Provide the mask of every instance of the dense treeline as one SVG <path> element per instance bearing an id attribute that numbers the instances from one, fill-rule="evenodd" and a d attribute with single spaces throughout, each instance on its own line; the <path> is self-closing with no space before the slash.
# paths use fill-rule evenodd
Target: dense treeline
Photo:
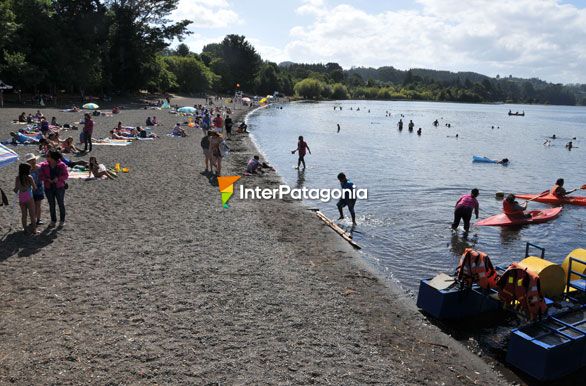
<path id="1" fill-rule="evenodd" d="M 0 79 L 24 92 L 55 95 L 59 93 L 100 95 L 125 94 L 141 90 L 156 92 L 176 91 L 193 94 L 208 92 L 232 93 L 236 88 L 252 94 L 265 95 L 278 91 L 283 94 L 313 99 L 395 99 L 473 102 L 499 102 L 586 105 L 586 85 L 570 85 L 552 84 L 536 79 L 523 79 L 508 77 L 491 78 L 477 73 L 438 71 L 421 69 L 399 70 L 392 67 L 344 69 L 336 63 L 317 64 L 275 63 L 264 61 L 244 36 L 228 35 L 221 42 L 206 45 L 200 54 L 191 52 L 186 44 L 180 44 L 174 50 L 168 47 L 175 39 L 182 40 L 188 33 L 189 20 L 173 22 L 168 19 L 180 0 L 0 0 Z"/>

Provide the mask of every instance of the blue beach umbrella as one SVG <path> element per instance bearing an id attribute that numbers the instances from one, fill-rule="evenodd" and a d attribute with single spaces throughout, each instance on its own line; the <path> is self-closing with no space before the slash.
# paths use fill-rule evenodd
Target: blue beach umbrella
<path id="1" fill-rule="evenodd" d="M 196 109 L 192 107 L 188 106 L 186 106 L 178 109 L 177 111 L 183 113 L 191 113 L 191 114 L 196 112 Z"/>
<path id="2" fill-rule="evenodd" d="M 100 107 L 97 104 L 93 103 L 87 103 L 82 106 L 83 109 L 94 110 L 98 109 Z"/>

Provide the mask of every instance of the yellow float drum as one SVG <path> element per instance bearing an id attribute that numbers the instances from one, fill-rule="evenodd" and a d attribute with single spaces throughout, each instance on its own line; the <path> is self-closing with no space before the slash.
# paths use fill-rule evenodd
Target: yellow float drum
<path id="1" fill-rule="evenodd" d="M 579 248 L 572 251 L 564 260 L 562 264 L 563 269 L 567 279 L 567 275 L 569 270 L 569 263 L 570 257 L 581 260 L 586 262 L 586 249 Z M 577 261 L 573 261 L 571 267 L 572 271 L 581 273 L 582 274 L 586 274 L 586 265 L 581 263 Z M 575 280 L 582 279 L 578 275 L 572 274 L 570 280 Z"/>
<path id="2" fill-rule="evenodd" d="M 555 298 L 559 297 L 564 293 L 566 281 L 566 274 L 561 266 L 541 258 L 533 256 L 529 256 L 517 264 L 522 268 L 526 268 L 539 276 L 542 295 L 549 298 Z"/>

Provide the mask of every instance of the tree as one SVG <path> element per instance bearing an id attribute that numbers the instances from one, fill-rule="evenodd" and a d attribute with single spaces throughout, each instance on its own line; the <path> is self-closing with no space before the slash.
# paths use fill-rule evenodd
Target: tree
<path id="1" fill-rule="evenodd" d="M 173 75 L 176 81 L 176 86 L 180 92 L 197 93 L 209 90 L 217 79 L 217 75 L 213 74 L 211 70 L 205 66 L 201 60 L 191 56 L 172 56 L 163 58 L 167 68 Z"/>
<path id="2" fill-rule="evenodd" d="M 265 62 L 261 67 L 256 81 L 256 90 L 258 94 L 263 95 L 272 94 L 276 91 L 282 91 L 281 87 L 281 83 L 278 74 L 279 69 L 276 63 L 269 62 Z"/>
<path id="3" fill-rule="evenodd" d="M 190 55 L 190 53 L 191 53 L 189 48 L 186 44 L 182 43 L 178 45 L 176 49 L 176 53 L 178 56 L 182 56 L 184 57 Z"/>
<path id="4" fill-rule="evenodd" d="M 324 84 L 319 80 L 310 78 L 307 78 L 295 84 L 294 89 L 295 93 L 300 96 L 306 99 L 318 99 L 321 95 L 324 88 Z"/>
<path id="5" fill-rule="evenodd" d="M 209 63 L 212 70 L 217 74 L 221 76 L 221 86 L 222 90 L 226 91 L 235 89 L 238 83 L 242 89 L 250 90 L 254 88 L 255 79 L 262 63 L 262 59 L 253 46 L 248 42 L 244 36 L 231 34 L 226 36 L 220 44 L 216 44 L 206 45 L 203 49 L 202 57 L 204 53 L 212 59 Z"/>
<path id="6" fill-rule="evenodd" d="M 168 46 L 174 38 L 182 39 L 188 32 L 186 27 L 192 22 L 185 20 L 171 24 L 167 18 L 177 6 L 179 0 L 107 0 L 110 18 L 108 31 L 109 49 L 107 72 L 111 75 L 110 84 L 116 89 L 124 91 L 136 90 L 146 83 L 153 74 L 154 64 L 156 60 L 156 54 Z"/>
<path id="7" fill-rule="evenodd" d="M 331 96 L 332 99 L 342 100 L 350 98 L 349 97 L 349 93 L 347 87 L 340 83 L 335 83 L 333 86 L 333 92 Z"/>

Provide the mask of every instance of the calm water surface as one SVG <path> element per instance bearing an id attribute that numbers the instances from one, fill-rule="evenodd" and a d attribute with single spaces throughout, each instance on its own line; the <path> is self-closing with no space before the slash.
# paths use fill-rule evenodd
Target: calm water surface
<path id="1" fill-rule="evenodd" d="M 458 197 L 474 187 L 480 188 L 480 219 L 501 212 L 502 201 L 495 199 L 495 191 L 534 193 L 548 189 L 558 177 L 565 177 L 567 189 L 586 184 L 586 107 L 451 104 L 447 103 L 415 102 L 344 101 L 315 103 L 293 103 L 259 110 L 248 117 L 250 131 L 265 156 L 289 185 L 316 188 L 339 187 L 335 176 L 342 171 L 359 187 L 369 189 L 369 199 L 358 201 L 356 208 L 358 225 L 353 239 L 363 246 L 364 257 L 386 274 L 391 275 L 409 289 L 416 289 L 420 278 L 432 275 L 437 271 L 452 272 L 464 247 L 472 246 L 488 253 L 498 265 L 522 258 L 526 241 L 546 247 L 546 258 L 559 263 L 573 248 L 586 247 L 586 207 L 567 206 L 559 218 L 546 224 L 528 226 L 514 230 L 497 227 L 473 227 L 468 240 L 453 235 L 449 227 L 452 220 L 454 204 Z M 298 158 L 293 154 L 299 134 L 304 136 L 312 152 L 306 159 L 308 167 L 305 172 L 294 170 Z M 338 218 L 335 202 L 308 201 L 307 206 L 321 208 L 330 218 Z M 472 163 L 472 155 L 482 155 L 495 159 L 510 158 L 510 166 Z M 407 124 L 411 118 L 422 131 L 421 137 L 407 131 Z M 559 138 L 549 148 L 543 145 L 546 137 L 554 134 Z M 568 152 L 564 146 L 573 136 L 578 138 L 573 142 L 578 148 Z M 506 112 L 525 110 L 526 117 L 509 117 Z M 403 113 L 404 131 L 399 133 L 396 124 Z M 529 209 L 547 208 L 544 204 L 530 202 Z M 432 122 L 439 119 L 440 127 L 434 128 Z M 336 123 L 341 125 L 341 133 L 336 133 Z M 350 226 L 347 221 L 340 224 Z"/>

